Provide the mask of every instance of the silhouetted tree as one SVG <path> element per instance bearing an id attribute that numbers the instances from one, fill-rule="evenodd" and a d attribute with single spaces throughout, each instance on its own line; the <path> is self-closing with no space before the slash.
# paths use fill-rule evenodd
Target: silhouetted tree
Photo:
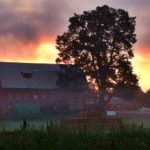
<path id="1" fill-rule="evenodd" d="M 84 73 L 82 72 L 80 68 L 75 65 L 62 65 L 61 63 L 60 67 L 62 70 L 62 72 L 58 73 L 58 80 L 56 81 L 56 85 L 60 88 L 65 90 L 65 89 L 69 90 L 67 89 L 76 89 L 76 88 L 78 89 L 85 85 L 86 86 L 87 86 L 86 77 Z"/>
<path id="2" fill-rule="evenodd" d="M 143 101 L 145 101 L 145 107 L 150 107 L 150 89 L 148 89 L 145 94 L 142 100 Z"/>
<path id="3" fill-rule="evenodd" d="M 74 16 L 69 19 L 70 24 L 67 31 L 63 33 L 63 35 L 57 37 L 56 44 L 57 42 L 57 48 L 59 51 L 58 57 L 56 61 L 58 63 L 75 64 L 80 67 L 83 71 L 97 86 L 99 91 L 100 105 L 102 111 L 104 111 L 105 101 L 105 96 L 111 95 L 119 84 L 126 85 L 134 86 L 138 85 L 138 80 L 137 76 L 133 73 L 133 69 L 130 60 L 134 55 L 132 49 L 132 45 L 136 42 L 135 27 L 135 17 L 129 17 L 128 12 L 121 9 L 115 9 L 105 5 L 101 7 L 98 6 L 95 10 L 88 11 L 84 11 L 83 14 L 74 14 Z"/>
<path id="4" fill-rule="evenodd" d="M 114 93 L 115 96 L 128 100 L 135 100 L 133 99 L 137 98 L 137 96 L 141 95 L 142 91 L 140 87 L 137 85 L 128 84 L 122 83 L 120 83 L 116 85 Z"/>

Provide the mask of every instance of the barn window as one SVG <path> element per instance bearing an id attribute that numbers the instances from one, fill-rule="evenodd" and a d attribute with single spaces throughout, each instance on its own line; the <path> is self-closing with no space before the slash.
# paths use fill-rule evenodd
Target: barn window
<path id="1" fill-rule="evenodd" d="M 42 94 L 40 95 L 39 96 L 39 100 L 41 101 L 45 101 L 46 99 L 46 95 Z"/>
<path id="2" fill-rule="evenodd" d="M 17 100 L 21 100 L 21 96 L 18 92 L 15 96 L 16 101 Z"/>
<path id="3" fill-rule="evenodd" d="M 21 72 L 22 77 L 25 78 L 32 78 L 32 73 L 30 72 Z"/>
<path id="4" fill-rule="evenodd" d="M 24 100 L 28 101 L 29 99 L 29 95 L 28 94 L 24 94 L 23 97 Z"/>
<path id="5" fill-rule="evenodd" d="M 38 99 L 38 95 L 34 94 L 33 97 L 34 100 L 37 100 Z"/>
<path id="6" fill-rule="evenodd" d="M 90 98 L 88 98 L 86 102 L 88 103 L 86 104 L 94 104 L 94 99 Z"/>
<path id="7" fill-rule="evenodd" d="M 8 95 L 8 100 L 12 100 L 13 98 L 13 96 L 10 92 Z"/>

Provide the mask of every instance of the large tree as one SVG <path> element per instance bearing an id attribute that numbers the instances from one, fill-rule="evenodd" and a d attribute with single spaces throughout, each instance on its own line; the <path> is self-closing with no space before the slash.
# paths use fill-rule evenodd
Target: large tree
<path id="1" fill-rule="evenodd" d="M 118 87 L 130 87 L 138 85 L 138 80 L 137 76 L 133 72 L 132 65 L 130 59 L 134 57 L 132 46 L 136 42 L 135 25 L 135 17 L 130 17 L 128 13 L 124 10 L 120 9 L 115 9 L 105 5 L 101 7 L 98 6 L 95 10 L 88 11 L 84 11 L 83 14 L 74 14 L 74 16 L 69 19 L 70 24 L 67 31 L 60 36 L 58 36 L 56 42 L 57 46 L 56 46 L 59 51 L 58 57 L 56 60 L 57 63 L 75 64 L 82 69 L 85 74 L 95 83 L 98 88 L 101 107 L 103 110 L 105 101 L 105 96 L 111 94 L 117 90 L 118 90 Z"/>

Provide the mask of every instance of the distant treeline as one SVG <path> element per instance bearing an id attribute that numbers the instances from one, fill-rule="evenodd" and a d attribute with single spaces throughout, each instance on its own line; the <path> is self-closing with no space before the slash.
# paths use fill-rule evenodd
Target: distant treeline
<path id="1" fill-rule="evenodd" d="M 137 101 L 141 106 L 146 107 L 150 107 L 150 89 L 145 92 L 141 91 L 138 93 L 137 94 L 134 99 L 136 100 L 134 101 Z"/>

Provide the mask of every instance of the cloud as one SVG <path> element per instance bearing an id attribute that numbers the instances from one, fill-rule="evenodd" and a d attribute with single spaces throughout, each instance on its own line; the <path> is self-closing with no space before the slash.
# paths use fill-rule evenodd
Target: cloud
<path id="1" fill-rule="evenodd" d="M 50 36 L 58 33 L 62 27 L 62 25 L 64 21 L 63 17 L 64 17 L 66 9 L 65 10 L 66 5 L 64 1 L 63 4 L 61 0 L 57 0 L 57 2 L 50 0 L 52 1 L 44 0 L 39 0 L 38 4 L 35 0 L 31 3 L 30 1 L 22 0 L 19 4 L 17 0 L 15 0 L 15 3 L 11 3 L 11 1 L 8 1 L 4 2 L 4 0 L 1 0 L 0 3 L 0 36 L 12 36 L 18 40 L 25 43 L 37 41 L 40 39 L 41 34 L 45 35 L 46 36 Z"/>
<path id="2" fill-rule="evenodd" d="M 95 0 L 93 3 L 93 0 L 72 0 L 74 1 L 66 0 L 65 1 L 59 0 L 31 0 L 33 1 L 27 0 L 0 0 L 0 36 L 2 37 L 6 37 L 11 36 L 20 41 L 27 44 L 31 42 L 36 42 L 34 43 L 41 41 L 41 38 L 45 38 L 56 37 L 56 35 L 62 33 L 67 27 L 69 17 L 71 17 L 72 16 L 74 12 L 81 13 L 85 10 L 89 10 L 94 9 L 98 5 L 109 4 L 113 7 L 122 8 L 122 5 L 123 6 L 130 10 L 130 7 L 133 8 L 132 13 L 133 11 L 137 13 L 138 13 L 138 15 L 143 17 L 143 12 L 137 12 L 140 6 L 142 10 L 148 7 L 150 2 L 146 0 L 140 1 L 142 0 L 132 0 L 134 1 L 129 0 L 123 1 L 125 0 L 116 0 L 112 1 L 108 0 Z M 143 26 L 146 26 L 148 24 L 144 18 L 144 22 L 143 22 L 139 25 L 137 26 L 142 26 L 141 24 L 143 23 Z M 138 25 L 141 20 L 138 16 L 137 21 L 138 19 Z M 146 14 L 145 14 L 146 19 L 147 17 Z"/>
<path id="3" fill-rule="evenodd" d="M 121 8 L 127 10 L 131 16 L 137 16 L 137 21 L 136 30 L 137 36 L 138 42 L 137 40 L 136 46 L 140 50 L 143 46 L 146 50 L 146 47 L 150 47 L 149 42 L 150 28 L 149 24 L 150 24 L 149 18 L 150 14 L 149 8 L 150 4 L 150 1 L 146 0 L 125 0 L 127 1 L 121 0 L 94 0 L 96 1 L 90 0 L 71 0 L 73 1 L 67 0 L 64 1 L 60 0 L 30 0 L 0 0 L 0 52 L 5 51 L 6 53 L 9 48 L 11 52 L 6 54 L 8 55 L 11 53 L 18 53 L 18 49 L 20 49 L 20 45 L 24 47 L 20 52 L 24 54 L 23 49 L 26 49 L 26 52 L 31 53 L 31 49 L 27 48 L 31 46 L 36 48 L 32 49 L 36 54 L 36 49 L 41 43 L 46 42 L 55 42 L 56 36 L 63 33 L 67 28 L 68 23 L 68 19 L 72 16 L 74 12 L 79 13 L 79 14 L 86 10 L 90 10 L 95 9 L 99 5 L 101 6 L 105 4 L 112 6 L 110 7 Z M 16 51 L 15 48 L 10 47 L 16 47 Z"/>
<path id="4" fill-rule="evenodd" d="M 63 31 L 64 25 L 67 21 L 66 15 L 68 12 L 69 8 L 65 2 L 60 0 L 37 0 L 39 1 L 35 0 L 30 1 L 26 0 L 0 0 L 0 51 L 1 55 L 0 60 L 7 60 L 9 59 L 14 61 L 19 60 L 19 62 L 22 58 L 22 61 L 31 59 L 32 61 L 36 60 L 37 53 L 37 49 L 40 45 L 41 44 L 45 42 L 54 42 L 57 35 L 58 34 Z"/>

